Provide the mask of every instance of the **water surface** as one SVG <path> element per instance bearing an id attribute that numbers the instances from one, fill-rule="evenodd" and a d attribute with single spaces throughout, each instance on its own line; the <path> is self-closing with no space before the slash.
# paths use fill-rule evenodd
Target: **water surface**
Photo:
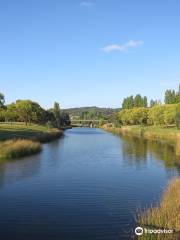
<path id="1" fill-rule="evenodd" d="M 100 129 L 82 128 L 75 128 L 66 131 L 64 137 L 59 140 L 44 145 L 42 153 L 31 157 L 9 161 L 4 161 L 0 165 L 0 239 L 7 240 L 76 240 L 106 240 L 131 239 L 132 233 L 134 231 L 136 210 L 141 207 L 148 206 L 158 201 L 160 197 L 164 187 L 169 179 L 178 174 L 180 161 L 174 154 L 173 149 L 168 146 L 150 142 L 141 139 L 115 136 Z"/>

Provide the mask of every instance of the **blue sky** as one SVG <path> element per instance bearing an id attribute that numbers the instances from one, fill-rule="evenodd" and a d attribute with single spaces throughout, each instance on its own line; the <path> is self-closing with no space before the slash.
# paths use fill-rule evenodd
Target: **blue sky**
<path id="1" fill-rule="evenodd" d="M 59 101 L 62 108 L 83 106 L 120 107 L 123 98 L 129 95 L 139 93 L 150 98 L 162 99 L 166 88 L 177 88 L 180 82 L 180 16 L 179 12 L 180 6 L 180 0 L 153 0 L 149 1 L 139 0 L 98 0 L 90 1 L 68 0 L 0 0 L 0 91 L 5 94 L 7 104 L 18 99 L 31 99 L 38 102 L 44 107 L 50 107 L 54 101 Z"/>

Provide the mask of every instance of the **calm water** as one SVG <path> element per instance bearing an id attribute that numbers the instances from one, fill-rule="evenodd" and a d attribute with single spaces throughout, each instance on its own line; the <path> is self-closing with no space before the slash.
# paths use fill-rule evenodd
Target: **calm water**
<path id="1" fill-rule="evenodd" d="M 92 240 L 99 239 L 106 240 L 131 239 L 135 223 L 134 219 L 137 208 L 147 206 L 158 201 L 164 187 L 169 179 L 180 172 L 178 163 L 180 160 L 175 157 L 173 151 L 170 147 L 144 141 L 139 139 L 127 138 L 121 138 L 98 129 L 82 128 L 74 128 L 65 132 L 65 136 L 59 140 L 45 145 L 42 153 L 34 156 L 14 161 L 6 161 L 0 164 L 0 239 L 5 240 L 85 240 Z"/>

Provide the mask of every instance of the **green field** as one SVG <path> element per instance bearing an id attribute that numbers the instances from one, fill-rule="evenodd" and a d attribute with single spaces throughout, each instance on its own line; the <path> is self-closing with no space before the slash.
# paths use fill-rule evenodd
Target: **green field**
<path id="1" fill-rule="evenodd" d="M 43 135 L 51 132 L 53 130 L 50 130 L 45 126 L 33 124 L 27 126 L 23 123 L 15 123 L 10 124 L 0 124 L 0 140 L 16 139 L 20 138 L 31 139 L 37 138 L 37 139 Z"/>
<path id="2" fill-rule="evenodd" d="M 25 156 L 33 154 L 38 152 L 41 151 L 41 144 L 38 142 L 48 142 L 56 139 L 63 135 L 63 131 L 55 128 L 49 129 L 45 126 L 32 124 L 27 126 L 23 123 L 13 123 L 11 124 L 0 124 L 0 159 L 5 158 L 13 158 Z"/>

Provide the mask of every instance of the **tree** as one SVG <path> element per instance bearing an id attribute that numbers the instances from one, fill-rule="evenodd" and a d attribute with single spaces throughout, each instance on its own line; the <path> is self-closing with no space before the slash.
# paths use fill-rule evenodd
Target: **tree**
<path id="1" fill-rule="evenodd" d="M 122 125 L 127 125 L 131 123 L 131 116 L 130 118 L 131 114 L 130 116 L 131 109 L 124 109 L 120 111 L 119 114 L 119 119 L 120 123 L 124 124 Z"/>
<path id="2" fill-rule="evenodd" d="M 17 113 L 18 113 L 18 119 L 21 121 L 23 121 L 27 124 L 32 122 L 37 123 L 44 123 L 45 114 L 45 110 L 41 108 L 41 106 L 37 103 L 30 100 L 17 100 L 15 105 Z"/>
<path id="3" fill-rule="evenodd" d="M 16 103 L 16 108 L 18 113 L 19 119 L 20 121 L 24 121 L 26 124 L 27 126 L 28 122 L 32 121 L 31 120 L 32 108 L 32 101 L 28 100 L 17 100 Z"/>
<path id="4" fill-rule="evenodd" d="M 148 114 L 148 109 L 144 107 L 138 107 L 140 108 L 136 108 L 132 110 L 132 116 L 133 124 L 147 124 Z"/>
<path id="5" fill-rule="evenodd" d="M 143 107 L 147 107 L 148 105 L 147 97 L 145 96 L 144 95 L 143 102 Z"/>
<path id="6" fill-rule="evenodd" d="M 133 96 L 129 96 L 131 97 L 128 97 L 123 100 L 122 107 L 124 109 L 132 109 L 134 106 L 134 100 Z"/>
<path id="7" fill-rule="evenodd" d="M 17 121 L 18 117 L 18 115 L 16 107 L 17 106 L 13 103 L 8 105 L 7 106 L 6 110 L 4 110 L 4 115 L 5 121 L 11 121 L 11 122 L 13 121 Z"/>
<path id="8" fill-rule="evenodd" d="M 150 109 L 148 115 L 149 122 L 150 124 L 159 125 L 163 125 L 164 123 L 164 106 L 158 105 L 156 105 L 151 108 Z"/>
<path id="9" fill-rule="evenodd" d="M 178 104 L 176 108 L 175 117 L 175 121 L 177 129 L 180 129 L 180 104 Z"/>
<path id="10" fill-rule="evenodd" d="M 172 104 L 176 103 L 176 94 L 174 90 L 166 90 L 165 95 L 165 104 Z"/>
<path id="11" fill-rule="evenodd" d="M 61 117 L 61 124 L 64 126 L 69 126 L 71 122 L 70 119 L 69 114 L 67 113 L 62 112 Z"/>
<path id="12" fill-rule="evenodd" d="M 132 95 L 124 99 L 122 104 L 122 108 L 125 109 L 131 109 L 135 107 L 147 107 L 148 103 L 147 102 L 147 98 L 146 96 L 142 97 L 140 96 L 142 95 L 138 94 L 134 97 Z"/>
<path id="13" fill-rule="evenodd" d="M 137 94 L 134 99 L 134 107 L 142 107 L 143 105 L 143 100 L 140 94 Z"/>
<path id="14" fill-rule="evenodd" d="M 176 103 L 180 103 L 180 86 L 179 84 L 178 92 L 176 94 Z"/>
<path id="15" fill-rule="evenodd" d="M 56 127 L 60 128 L 61 126 L 61 115 L 59 103 L 55 102 L 54 105 L 53 112 L 55 117 L 56 123 Z"/>
<path id="16" fill-rule="evenodd" d="M 0 108 L 4 107 L 5 99 L 4 95 L 1 93 L 0 94 Z"/>
<path id="17" fill-rule="evenodd" d="M 168 105 L 164 105 L 164 122 L 166 126 L 170 125 L 175 123 L 176 107 L 176 104 L 166 104 Z"/>

